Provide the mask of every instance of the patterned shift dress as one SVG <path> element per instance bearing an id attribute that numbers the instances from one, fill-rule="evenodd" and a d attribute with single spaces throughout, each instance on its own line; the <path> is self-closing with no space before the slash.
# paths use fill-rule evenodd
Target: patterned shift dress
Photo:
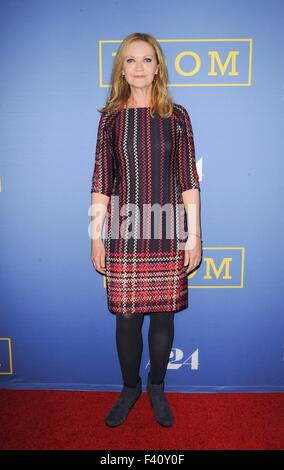
<path id="1" fill-rule="evenodd" d="M 174 112 L 168 119 L 150 115 L 150 107 L 126 108 L 116 111 L 102 113 L 99 121 L 94 168 L 91 187 L 91 191 L 110 196 L 106 214 L 106 235 L 105 239 L 107 300 L 109 311 L 116 314 L 125 313 L 176 312 L 188 307 L 188 290 L 186 268 L 184 264 L 184 244 L 187 232 L 187 219 L 181 192 L 195 188 L 200 190 L 198 173 L 196 167 L 193 135 L 190 118 L 186 109 L 181 105 L 174 103 Z"/>

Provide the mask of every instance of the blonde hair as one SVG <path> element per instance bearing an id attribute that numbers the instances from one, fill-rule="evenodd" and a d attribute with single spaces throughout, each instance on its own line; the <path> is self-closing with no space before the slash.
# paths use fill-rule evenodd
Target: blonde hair
<path id="1" fill-rule="evenodd" d="M 102 113 L 112 111 L 116 111 L 124 108 L 130 95 L 131 91 L 130 86 L 122 74 L 123 62 L 129 45 L 136 40 L 141 40 L 146 42 L 152 46 L 155 52 L 157 62 L 159 65 L 158 70 L 152 85 L 151 96 L 151 116 L 156 115 L 163 117 L 170 117 L 173 112 L 173 100 L 167 89 L 168 74 L 167 69 L 165 56 L 157 40 L 149 34 L 136 32 L 129 35 L 122 41 L 116 55 L 113 66 L 111 76 L 111 90 L 104 107 L 97 110 Z"/>

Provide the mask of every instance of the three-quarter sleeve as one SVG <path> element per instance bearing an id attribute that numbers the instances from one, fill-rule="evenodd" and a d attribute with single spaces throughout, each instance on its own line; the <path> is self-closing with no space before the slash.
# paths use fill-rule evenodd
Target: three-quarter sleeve
<path id="1" fill-rule="evenodd" d="M 177 170 L 179 185 L 180 183 L 181 192 L 191 189 L 195 189 L 196 188 L 200 189 L 199 178 L 197 171 L 195 157 L 195 150 L 193 134 L 191 122 L 189 115 L 186 109 L 182 106 L 180 106 L 180 130 L 177 160 Z"/>
<path id="2" fill-rule="evenodd" d="M 91 186 L 91 193 L 95 192 L 111 196 L 115 178 L 115 172 L 114 155 L 111 136 L 107 123 L 108 121 L 108 114 L 104 112 L 101 116 L 98 127 L 94 167 Z"/>

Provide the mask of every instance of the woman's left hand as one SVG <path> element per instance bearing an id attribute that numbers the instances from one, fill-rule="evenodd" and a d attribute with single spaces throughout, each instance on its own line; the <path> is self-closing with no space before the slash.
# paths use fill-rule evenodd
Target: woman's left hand
<path id="1" fill-rule="evenodd" d="M 187 274 L 197 267 L 201 261 L 202 245 L 201 239 L 195 235 L 191 234 L 189 234 L 188 238 L 185 244 L 185 249 L 184 266 L 188 266 L 186 270 L 186 274 Z"/>

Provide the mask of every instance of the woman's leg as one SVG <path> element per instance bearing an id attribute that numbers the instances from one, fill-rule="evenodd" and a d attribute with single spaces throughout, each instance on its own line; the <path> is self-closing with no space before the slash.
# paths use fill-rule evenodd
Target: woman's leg
<path id="1" fill-rule="evenodd" d="M 143 345 L 142 330 L 141 332 L 144 314 L 129 314 L 116 314 L 116 340 L 117 350 L 121 368 L 124 384 L 129 387 L 135 387 L 139 379 L 139 372 Z"/>
<path id="2" fill-rule="evenodd" d="M 150 362 L 151 380 L 152 384 L 160 384 L 163 382 L 166 372 L 170 354 L 174 336 L 174 312 L 152 312 L 150 315 L 150 325 L 148 335 Z"/>

